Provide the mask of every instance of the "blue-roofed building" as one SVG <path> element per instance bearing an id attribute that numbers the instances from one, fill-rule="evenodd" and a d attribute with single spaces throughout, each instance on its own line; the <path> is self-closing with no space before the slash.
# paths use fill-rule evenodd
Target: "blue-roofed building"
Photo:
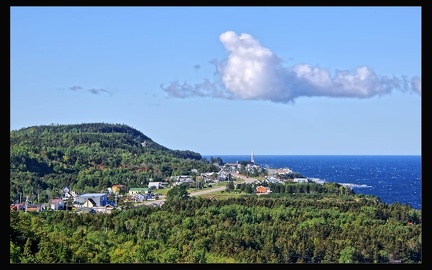
<path id="1" fill-rule="evenodd" d="M 88 207 L 95 207 L 104 206 L 108 204 L 107 194 L 105 193 L 88 193 L 79 195 L 75 198 L 75 202 L 82 205 L 86 205 Z"/>

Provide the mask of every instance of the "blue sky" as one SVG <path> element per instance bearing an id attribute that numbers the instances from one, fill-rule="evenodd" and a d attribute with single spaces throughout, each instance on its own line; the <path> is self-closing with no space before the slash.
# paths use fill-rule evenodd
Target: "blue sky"
<path id="1" fill-rule="evenodd" d="M 253 150 L 255 155 L 421 155 L 421 7 L 10 7 L 10 130 L 32 126 L 55 124 L 74 124 L 99 122 L 125 124 L 137 129 L 158 143 L 172 149 L 195 151 L 203 155 L 249 155 Z"/>

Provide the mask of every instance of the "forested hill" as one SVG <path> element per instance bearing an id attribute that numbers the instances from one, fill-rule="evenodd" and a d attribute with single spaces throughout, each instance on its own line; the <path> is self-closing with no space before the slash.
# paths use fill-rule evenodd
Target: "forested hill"
<path id="1" fill-rule="evenodd" d="M 157 181 L 173 175 L 189 174 L 192 169 L 201 169 L 201 171 L 211 171 L 216 170 L 198 153 L 187 150 L 173 150 L 159 144 L 141 132 L 124 124 L 90 123 L 83 124 L 59 125 L 45 125 L 28 127 L 10 132 L 10 185 L 11 201 L 16 199 L 20 193 L 32 196 L 39 195 L 41 201 L 57 195 L 63 186 L 69 186 L 78 192 L 93 192 L 105 190 L 115 184 L 123 184 L 129 187 L 141 187 L 146 185 L 150 180 Z"/>

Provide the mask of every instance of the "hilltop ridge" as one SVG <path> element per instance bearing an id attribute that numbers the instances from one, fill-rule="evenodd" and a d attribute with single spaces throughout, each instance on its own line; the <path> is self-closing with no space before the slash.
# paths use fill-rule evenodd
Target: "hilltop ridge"
<path id="1" fill-rule="evenodd" d="M 123 184 L 129 187 L 137 187 L 144 186 L 151 180 L 156 181 L 172 175 L 190 174 L 192 169 L 198 169 L 202 171 L 213 171 L 217 170 L 198 153 L 188 150 L 174 150 L 161 145 L 139 131 L 129 126 L 122 124 L 92 123 L 83 124 L 50 125 L 33 126 L 16 130 L 10 131 L 10 193 L 11 201 L 21 194 L 27 194 L 45 200 L 58 194 L 63 186 L 69 186 L 80 192 L 88 192 L 104 190 L 113 184 Z"/>

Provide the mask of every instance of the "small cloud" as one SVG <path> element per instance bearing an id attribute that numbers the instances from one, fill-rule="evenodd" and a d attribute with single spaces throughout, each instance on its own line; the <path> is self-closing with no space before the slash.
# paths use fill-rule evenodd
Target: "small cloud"
<path id="1" fill-rule="evenodd" d="M 68 89 L 74 91 L 75 91 L 83 89 L 82 87 L 78 86 L 73 86 Z"/>
<path id="2" fill-rule="evenodd" d="M 106 93 L 112 96 L 115 91 L 118 91 L 116 90 L 109 90 L 102 88 L 97 89 L 97 88 L 84 89 L 83 87 L 79 86 L 74 86 L 66 88 L 66 90 L 74 91 L 74 92 L 83 90 L 81 91 L 89 92 L 95 95 L 100 95 L 98 94 Z M 61 90 L 63 89 L 58 89 Z"/>
<path id="3" fill-rule="evenodd" d="M 400 77 L 379 75 L 370 68 L 365 66 L 357 67 L 350 70 L 336 70 L 333 75 L 328 69 L 303 63 L 290 66 L 284 66 L 281 59 L 273 52 L 262 45 L 250 35 L 245 33 L 238 35 L 232 31 L 228 31 L 221 34 L 219 38 L 229 54 L 227 58 L 221 61 L 214 59 L 209 62 L 215 67 L 215 78 L 213 82 L 205 78 L 202 83 L 192 84 L 185 82 L 181 84 L 176 80 L 166 86 L 162 84 L 161 89 L 171 97 L 184 98 L 196 96 L 201 97 L 210 97 L 232 99 L 267 100 L 280 103 L 293 103 L 298 97 L 316 97 L 320 96 L 333 97 L 359 98 L 361 99 L 388 94 L 395 90 L 408 91 L 421 94 L 421 80 L 419 76 L 410 79 L 405 76 Z M 193 68 L 197 69 L 198 65 Z"/>
<path id="4" fill-rule="evenodd" d="M 107 90 L 102 88 L 98 89 L 92 88 L 88 90 L 86 90 L 93 94 L 98 95 L 102 93 L 106 93 L 110 95 L 114 94 L 113 93 L 113 91 Z"/>
<path id="5" fill-rule="evenodd" d="M 413 77 L 411 80 L 411 88 L 416 92 L 419 94 L 421 94 L 421 81 L 420 77 Z"/>

